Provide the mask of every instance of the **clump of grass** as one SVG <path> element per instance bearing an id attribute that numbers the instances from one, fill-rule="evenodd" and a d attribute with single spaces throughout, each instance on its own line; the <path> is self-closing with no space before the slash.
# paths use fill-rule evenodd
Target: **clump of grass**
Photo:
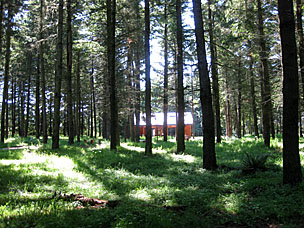
<path id="1" fill-rule="evenodd" d="M 267 160 L 268 156 L 269 158 L 268 154 L 263 153 L 255 154 L 250 154 L 247 152 L 246 151 L 245 156 L 242 161 L 242 165 L 243 165 L 242 169 L 243 173 L 247 174 L 249 173 L 253 173 L 259 170 L 265 171 L 266 170 L 266 166 L 265 164 Z"/>

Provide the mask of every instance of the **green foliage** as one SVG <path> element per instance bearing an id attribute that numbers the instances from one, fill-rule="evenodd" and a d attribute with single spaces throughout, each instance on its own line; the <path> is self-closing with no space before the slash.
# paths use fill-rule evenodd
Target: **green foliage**
<path id="1" fill-rule="evenodd" d="M 267 149 L 261 141 L 248 137 L 241 140 L 228 140 L 216 146 L 217 157 L 220 168 L 212 172 L 202 169 L 202 143 L 200 139 L 186 142 L 186 149 L 183 154 L 167 153 L 174 149 L 176 144 L 171 141 L 166 143 L 159 141 L 153 141 L 153 157 L 144 157 L 144 143 L 124 143 L 115 152 L 108 149 L 109 142 L 105 141 L 98 145 L 88 146 L 84 143 L 72 146 L 67 146 L 67 138 L 62 139 L 60 149 L 51 151 L 51 143 L 41 146 L 37 141 L 35 149 L 6 150 L 0 151 L 0 227 L 266 227 L 271 224 L 276 225 L 282 224 L 287 227 L 301 227 L 304 223 L 303 219 L 304 213 L 304 183 L 294 187 L 282 185 L 282 154 L 279 148 Z M 67 201 L 54 196 L 55 192 L 82 194 L 87 197 L 108 200 L 118 200 L 117 206 L 94 209 L 90 208 L 78 209 L 79 203 L 75 201 Z M 268 156 L 266 164 L 268 169 L 263 172 L 258 171 L 252 175 L 242 175 L 241 167 L 245 152 L 251 155 L 262 153 Z"/>
<path id="2" fill-rule="evenodd" d="M 243 170 L 251 170 L 255 172 L 255 171 L 260 170 L 266 170 L 266 168 L 265 164 L 267 159 L 269 155 L 267 154 L 262 153 L 256 154 L 250 154 L 247 152 L 244 154 L 246 155 L 242 161 L 243 165 Z"/>

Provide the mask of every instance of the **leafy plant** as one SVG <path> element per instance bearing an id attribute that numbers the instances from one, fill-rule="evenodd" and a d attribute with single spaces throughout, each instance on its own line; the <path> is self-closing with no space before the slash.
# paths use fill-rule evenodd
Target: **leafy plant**
<path id="1" fill-rule="evenodd" d="M 247 155 L 243 158 L 242 162 L 243 166 L 243 173 L 247 174 L 256 172 L 258 170 L 266 170 L 266 168 L 265 164 L 269 156 L 268 155 L 264 153 L 254 154 L 250 154 L 246 152 L 245 155 Z"/>

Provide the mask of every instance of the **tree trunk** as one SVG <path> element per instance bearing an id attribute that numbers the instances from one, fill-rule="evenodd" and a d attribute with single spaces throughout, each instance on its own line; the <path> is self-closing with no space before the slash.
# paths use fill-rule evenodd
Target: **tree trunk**
<path id="1" fill-rule="evenodd" d="M 30 95 L 31 90 L 31 86 L 32 68 L 32 53 L 30 49 L 28 52 L 27 60 L 28 58 L 27 65 L 28 78 L 27 97 L 27 105 L 26 110 L 27 110 L 25 126 L 25 137 L 29 136 L 28 135 L 29 126 L 30 118 L 30 101 L 31 93 Z"/>
<path id="2" fill-rule="evenodd" d="M 92 97 L 93 107 L 93 111 L 94 127 L 94 138 L 97 138 L 97 120 L 96 107 L 96 103 L 95 88 L 94 78 L 94 74 L 93 73 L 91 78 L 92 86 Z M 92 68 L 94 67 L 93 62 L 92 60 Z"/>
<path id="3" fill-rule="evenodd" d="M 118 112 L 116 96 L 116 88 L 115 59 L 116 48 L 115 45 L 115 41 L 116 9 L 116 0 L 107 0 L 107 42 L 108 50 L 107 48 L 108 54 L 108 72 L 110 79 L 111 92 L 110 93 L 110 100 L 111 122 L 111 141 L 110 148 L 111 150 L 115 150 L 117 149 L 117 145 L 119 141 L 118 126 Z"/>
<path id="4" fill-rule="evenodd" d="M 262 66 L 262 80 L 263 86 L 262 101 L 263 123 L 263 132 L 264 144 L 268 147 L 270 147 L 270 125 L 271 105 L 270 84 L 270 79 L 267 59 L 268 59 L 264 29 L 263 15 L 261 3 L 261 0 L 257 0 L 258 10 L 258 24 L 260 49 L 260 53 L 259 53 Z"/>
<path id="5" fill-rule="evenodd" d="M 91 68 L 90 83 L 91 91 L 93 94 L 93 95 L 90 100 L 90 137 L 93 138 L 94 136 L 94 94 L 95 96 L 94 91 L 94 77 L 93 79 L 94 71 L 94 67 L 92 55 L 91 57 L 92 63 Z"/>
<path id="6" fill-rule="evenodd" d="M 201 0 L 193 0 L 193 7 L 195 26 L 195 31 L 197 48 L 198 64 L 200 84 L 200 95 L 203 117 L 203 168 L 209 170 L 213 170 L 217 168 L 216 160 L 215 147 L 215 139 L 214 122 L 214 118 L 212 104 L 212 98 L 209 77 L 208 73 L 206 56 L 205 45 L 204 31 L 201 4 Z"/>
<path id="7" fill-rule="evenodd" d="M 6 111 L 6 106 L 8 98 L 8 85 L 10 70 L 10 62 L 11 52 L 10 48 L 11 44 L 11 29 L 12 12 L 12 7 L 10 1 L 8 1 L 8 18 L 6 34 L 6 51 L 5 60 L 4 79 L 4 83 L 2 97 L 2 102 L 1 121 L 1 142 L 4 142 L 5 134 L 5 120 L 7 109 Z"/>
<path id="8" fill-rule="evenodd" d="M 16 89 L 17 85 L 16 83 L 16 79 L 14 76 L 12 79 L 12 98 L 11 96 L 12 102 L 12 137 L 16 136 L 15 135 L 16 129 Z"/>
<path id="9" fill-rule="evenodd" d="M 254 61 L 253 56 L 251 52 L 251 42 L 249 39 L 248 42 L 249 54 L 250 60 L 250 64 L 249 68 L 250 74 L 250 79 L 251 97 L 251 106 L 253 118 L 254 131 L 255 137 L 259 138 L 259 135 L 257 121 L 256 100 L 255 102 L 255 85 L 254 74 L 253 67 Z"/>
<path id="10" fill-rule="evenodd" d="M 49 135 L 52 136 L 53 134 L 53 124 L 52 120 L 53 120 L 52 114 L 53 110 L 52 112 L 53 108 L 52 110 L 53 106 L 52 108 L 53 100 L 53 96 L 54 95 L 50 94 L 49 105 Z"/>
<path id="11" fill-rule="evenodd" d="M 229 139 L 232 135 L 232 126 L 231 115 L 230 98 L 230 94 L 228 82 L 228 74 L 226 70 L 225 74 L 226 78 L 225 76 L 226 93 L 226 100 L 225 109 L 226 125 L 226 135 Z"/>
<path id="12" fill-rule="evenodd" d="M 45 75 L 44 56 L 44 45 L 43 38 L 44 40 L 43 30 L 44 10 L 44 0 L 40 0 L 40 37 L 39 56 L 40 60 L 41 78 L 41 86 L 42 92 L 41 90 L 42 96 L 42 129 L 43 139 L 43 143 L 46 144 L 48 140 L 47 126 L 46 107 L 46 82 Z"/>
<path id="13" fill-rule="evenodd" d="M 178 88 L 177 95 L 178 101 L 178 106 L 177 133 L 177 153 L 182 152 L 185 150 L 184 130 L 185 130 L 184 125 L 184 97 L 183 76 L 183 34 L 182 27 L 181 4 L 181 0 L 177 0 L 176 3 L 176 11 L 177 17 L 176 15 L 177 25 L 177 58 Z"/>
<path id="14" fill-rule="evenodd" d="M 21 102 L 20 107 L 19 113 L 20 117 L 20 137 L 24 137 L 25 135 L 25 117 L 24 113 L 25 99 L 24 93 L 25 89 L 25 82 L 23 79 L 20 83 L 21 86 L 20 91 L 20 97 L 21 95 L 20 102 Z"/>
<path id="15" fill-rule="evenodd" d="M 38 140 L 40 137 L 40 77 L 41 71 L 40 66 L 41 68 L 40 59 L 41 58 L 38 58 L 37 69 L 36 80 L 35 85 L 36 89 L 35 96 L 35 135 Z"/>
<path id="16" fill-rule="evenodd" d="M 74 129 L 73 118 L 74 120 L 73 113 L 73 101 L 72 96 L 73 98 L 72 89 L 72 47 L 73 43 L 72 38 L 72 17 L 71 0 L 67 0 L 67 78 L 67 106 L 68 124 L 69 144 L 70 145 L 74 144 Z"/>
<path id="17" fill-rule="evenodd" d="M 303 11 L 302 9 L 302 5 L 303 5 L 301 0 L 296 0 L 296 13 L 297 25 L 298 43 L 299 57 L 300 63 L 299 61 L 301 77 L 302 87 L 303 104 L 304 106 L 304 41 L 303 32 L 302 15 Z M 301 125 L 300 131 L 301 137 L 303 133 L 302 131 L 302 127 Z M 300 123 L 302 122 L 301 119 L 301 115 L 299 117 Z M 304 109 L 304 107 L 303 106 L 302 110 Z M 299 109 L 301 110 L 301 108 Z M 301 111 L 299 112 L 301 113 Z"/>
<path id="18" fill-rule="evenodd" d="M 217 57 L 216 48 L 214 39 L 213 30 L 213 17 L 211 9 L 212 0 L 208 0 L 208 10 L 209 30 L 210 43 L 211 61 L 212 82 L 213 95 L 213 99 L 215 112 L 216 128 L 216 137 L 217 143 L 221 143 L 221 132 L 220 111 L 220 104 L 219 97 L 220 99 L 219 90 L 218 76 Z"/>
<path id="19" fill-rule="evenodd" d="M 241 72 L 241 59 L 239 56 L 238 63 L 238 80 L 237 84 L 238 84 L 237 105 L 237 137 L 240 138 L 241 138 L 241 131 L 242 125 L 241 127 L 242 115 L 242 106 L 241 102 L 242 98 L 242 93 L 241 88 L 242 90 Z"/>
<path id="20" fill-rule="evenodd" d="M 63 40 L 62 42 L 63 34 L 63 0 L 59 0 L 58 11 L 58 23 L 57 40 L 56 55 L 57 53 L 56 65 L 55 86 L 54 107 L 54 121 L 52 141 L 52 149 L 58 149 L 59 147 L 60 124 L 60 111 L 61 89 L 61 83 L 63 72 L 62 66 L 63 60 Z"/>
<path id="21" fill-rule="evenodd" d="M 145 155 L 151 156 L 152 154 L 152 136 L 151 115 L 151 89 L 150 68 L 150 18 L 150 4 L 149 0 L 145 0 L 145 68 L 146 88 L 145 100 L 146 118 L 146 138 L 145 151 Z"/>
<path id="22" fill-rule="evenodd" d="M 80 52 L 79 50 L 77 56 L 77 60 L 76 81 L 76 121 L 75 132 L 77 136 L 77 141 L 79 144 L 80 140 L 80 106 Z"/>
<path id="23" fill-rule="evenodd" d="M 164 126 L 163 131 L 164 137 L 164 141 L 167 142 L 168 128 L 167 118 L 168 114 L 168 22 L 167 4 L 168 4 L 166 0 L 165 5 L 164 13 L 165 21 L 164 40 L 164 101 L 163 99 L 164 104 L 163 108 L 164 116 Z"/>
<path id="24" fill-rule="evenodd" d="M 2 56 L 2 45 L 3 29 L 3 19 L 4 13 L 3 15 L 4 11 L 4 0 L 1 0 L 0 3 L 0 56 Z"/>
<path id="25" fill-rule="evenodd" d="M 300 161 L 299 150 L 298 123 L 298 93 L 299 89 L 298 82 L 298 77 L 297 56 L 295 34 L 295 27 L 293 9 L 293 0 L 278 0 L 279 19 L 281 42 L 283 77 L 283 184 L 295 184 L 302 181 L 301 165 Z"/>
<path id="26" fill-rule="evenodd" d="M 135 56 L 135 74 L 136 80 L 135 84 L 136 88 L 136 93 L 135 112 L 136 123 L 135 138 L 136 142 L 139 142 L 140 138 L 140 105 L 141 99 L 140 94 L 141 96 L 140 85 L 140 69 L 141 63 L 140 65 L 141 46 L 142 42 L 141 41 L 141 22 L 140 24 L 141 18 L 139 9 L 140 1 L 141 0 L 137 0 L 136 8 L 137 26 L 136 25 L 137 29 L 136 45 Z"/>

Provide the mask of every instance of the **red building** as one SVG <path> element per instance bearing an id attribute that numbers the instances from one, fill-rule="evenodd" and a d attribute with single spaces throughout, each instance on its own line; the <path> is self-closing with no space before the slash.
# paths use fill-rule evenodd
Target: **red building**
<path id="1" fill-rule="evenodd" d="M 152 113 L 151 119 L 152 129 L 152 135 L 155 136 L 163 136 L 163 132 L 164 126 L 163 127 L 164 121 L 164 114 L 162 113 Z M 167 133 L 171 136 L 175 136 L 176 134 L 176 115 L 178 115 L 174 112 L 169 112 L 167 115 L 167 121 L 168 129 Z M 193 123 L 193 117 L 191 112 L 185 112 L 184 115 L 185 132 L 185 136 L 190 137 L 191 137 L 191 130 Z M 146 117 L 143 113 L 140 117 L 140 134 L 141 136 L 145 136 L 146 132 Z"/>

